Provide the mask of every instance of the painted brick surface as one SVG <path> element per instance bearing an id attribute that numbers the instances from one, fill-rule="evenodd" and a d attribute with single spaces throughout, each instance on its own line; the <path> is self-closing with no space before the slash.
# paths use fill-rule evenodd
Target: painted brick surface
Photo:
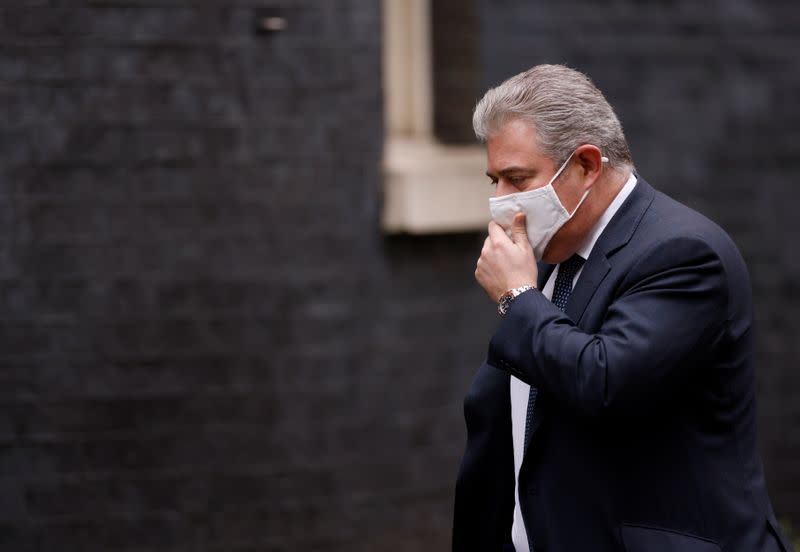
<path id="1" fill-rule="evenodd" d="M 475 143 L 475 138 L 472 128 L 472 112 L 481 94 L 482 77 L 479 34 L 480 30 L 480 23 L 477 16 L 477 6 L 475 1 L 439 0 L 431 0 L 432 47 L 434 134 L 440 141 L 453 144 L 462 143 Z"/>
<path id="2" fill-rule="evenodd" d="M 428 550 L 449 547 L 453 482 L 464 441 L 461 403 L 494 322 L 493 309 L 471 278 L 482 235 L 382 238 L 378 230 L 381 178 L 380 13 L 374 0 L 233 0 L 227 3 L 135 0 L 76 2 L 26 0 L 0 5 L 0 513 L 0 549 L 24 551 Z M 616 3 L 608 11 L 574 1 L 536 10 L 523 1 L 484 1 L 452 23 L 460 40 L 469 40 L 463 21 L 478 21 L 475 46 L 444 45 L 466 64 L 473 47 L 488 84 L 539 61 L 568 61 L 590 72 L 620 110 L 640 169 L 654 184 L 703 210 L 731 231 L 749 261 L 760 305 L 762 444 L 777 508 L 798 518 L 797 426 L 797 263 L 789 237 L 797 232 L 792 177 L 800 173 L 794 150 L 798 71 L 791 54 L 798 17 L 789 3 L 718 2 L 714 14 L 688 2 Z M 288 28 L 279 34 L 254 34 L 256 18 L 277 13 L 287 18 Z M 451 93 L 456 95 L 460 69 L 443 69 Z M 447 7 L 439 6 L 436 33 L 447 33 Z M 457 115 L 449 114 L 453 140 L 464 139 Z"/>
<path id="3" fill-rule="evenodd" d="M 198 550 L 416 550 L 448 546 L 452 486 L 463 441 L 460 402 L 491 325 L 491 309 L 470 277 L 481 237 L 382 239 L 378 230 L 381 178 L 380 12 L 372 0 L 199 2 L 102 0 L 95 2 L 5 2 L 0 9 L 0 298 L 0 549 L 17 551 Z M 287 17 L 287 30 L 271 35 L 253 33 L 257 16 L 277 14 Z"/>

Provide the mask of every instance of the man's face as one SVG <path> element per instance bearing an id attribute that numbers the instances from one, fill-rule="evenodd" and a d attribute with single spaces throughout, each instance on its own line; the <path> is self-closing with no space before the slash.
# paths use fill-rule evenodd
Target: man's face
<path id="1" fill-rule="evenodd" d="M 538 146 L 536 133 L 532 125 L 520 120 L 512 120 L 487 138 L 487 174 L 496 186 L 495 197 L 534 189 L 545 186 L 556 172 L 557 168 L 554 161 L 541 153 Z"/>
<path id="2" fill-rule="evenodd" d="M 536 189 L 546 186 L 559 168 L 554 160 L 544 155 L 538 146 L 536 131 L 531 124 L 521 120 L 512 120 L 487 138 L 487 174 L 496 186 L 495 197 Z M 553 183 L 553 187 L 563 206 L 570 212 L 575 210 L 584 194 L 583 181 L 579 169 L 573 159 Z M 570 237 L 569 242 L 574 241 L 574 230 L 582 228 L 580 212 L 556 233 L 545 251 L 544 260 L 550 262 L 553 257 L 547 252 L 560 252 L 564 247 L 564 237 Z"/>
<path id="3" fill-rule="evenodd" d="M 512 120 L 487 139 L 487 174 L 496 186 L 495 197 L 534 189 L 546 186 L 558 169 L 555 161 L 545 156 L 538 147 L 536 131 L 532 125 L 521 120 Z M 555 191 L 565 208 L 571 212 L 575 209 L 583 194 L 582 181 L 569 164 L 553 183 Z"/>

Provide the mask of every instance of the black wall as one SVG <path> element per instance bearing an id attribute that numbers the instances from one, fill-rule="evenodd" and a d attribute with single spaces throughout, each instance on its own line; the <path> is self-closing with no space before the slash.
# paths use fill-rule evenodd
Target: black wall
<path id="1" fill-rule="evenodd" d="M 472 126 L 472 112 L 480 95 L 483 77 L 480 52 L 480 37 L 481 26 L 477 15 L 476 2 L 456 0 L 431 0 L 432 54 L 433 111 L 434 115 L 433 130 L 437 140 L 452 144 L 468 144 L 476 142 Z"/>
<path id="2" fill-rule="evenodd" d="M 385 239 L 380 232 L 382 120 L 380 11 L 374 0 L 188 2 L 132 0 L 63 3 L 31 0 L 0 5 L 0 516 L 0 546 L 3 550 L 70 551 L 419 550 L 448 548 L 453 482 L 464 441 L 461 401 L 494 320 L 492 307 L 471 277 L 482 240 L 479 235 Z M 255 21 L 275 13 L 286 17 L 287 29 L 277 34 L 255 34 Z"/>
<path id="3" fill-rule="evenodd" d="M 60 1 L 25 0 L 0 6 L 0 549 L 20 551 L 434 550 L 448 548 L 453 483 L 464 440 L 461 402 L 495 320 L 492 306 L 472 279 L 482 235 L 383 238 L 378 229 L 381 181 L 380 14 L 375 0 L 237 0 L 224 3 L 135 0 Z M 605 9 L 565 1 L 544 11 L 523 1 L 476 2 L 480 33 L 473 33 L 478 82 L 493 83 L 539 61 L 567 61 L 591 73 L 621 113 L 641 172 L 659 187 L 695 205 L 732 231 L 753 270 L 760 324 L 762 441 L 776 505 L 782 514 L 798 514 L 800 432 L 798 421 L 797 277 L 800 267 L 793 252 L 792 176 L 799 171 L 792 140 L 798 85 L 791 17 L 743 2 L 719 3 L 722 17 L 682 3 L 657 3 L 658 9 L 620 1 Z M 256 19 L 278 13 L 289 23 L 281 34 L 255 34 Z M 456 115 L 440 126 L 463 138 Z M 447 32 L 447 17 L 433 32 Z"/>

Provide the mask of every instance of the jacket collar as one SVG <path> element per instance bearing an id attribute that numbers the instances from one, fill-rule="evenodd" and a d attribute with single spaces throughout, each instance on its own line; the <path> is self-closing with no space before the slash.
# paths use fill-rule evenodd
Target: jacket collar
<path id="1" fill-rule="evenodd" d="M 585 264 L 577 283 L 567 303 L 565 313 L 574 321 L 578 323 L 596 290 L 611 268 L 611 258 L 613 254 L 628 243 L 636 230 L 644 214 L 654 199 L 655 190 L 641 178 L 637 177 L 636 187 L 631 193 L 608 224 L 596 243 Z M 537 401 L 537 413 L 529 430 L 532 436 L 538 429 L 542 422 L 546 408 L 543 404 L 549 398 L 541 393 Z M 538 289 L 542 289 L 556 266 L 539 262 Z M 524 454 L 527 459 L 527 448 Z M 523 466 L 527 463 L 523 461 Z"/>
<path id="2" fill-rule="evenodd" d="M 573 321 L 578 322 L 582 316 L 591 298 L 611 267 L 610 259 L 614 253 L 629 242 L 640 222 L 643 215 L 653 200 L 656 191 L 646 181 L 637 175 L 636 186 L 606 227 L 597 241 L 589 257 L 583 267 L 581 274 L 566 306 L 565 312 Z M 556 266 L 539 262 L 538 288 L 542 289 Z"/>
<path id="3" fill-rule="evenodd" d="M 565 312 L 575 323 L 579 322 L 589 302 L 596 290 L 611 268 L 610 259 L 616 251 L 625 246 L 630 240 L 638 226 L 644 214 L 652 202 L 655 194 L 654 189 L 638 176 L 636 186 L 602 233 L 585 264 L 582 272 L 566 306 Z"/>

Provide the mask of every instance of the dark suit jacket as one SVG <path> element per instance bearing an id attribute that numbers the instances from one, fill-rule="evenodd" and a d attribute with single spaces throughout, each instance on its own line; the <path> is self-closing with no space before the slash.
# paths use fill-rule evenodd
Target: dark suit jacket
<path id="1" fill-rule="evenodd" d="M 756 445 L 751 290 L 746 267 L 732 240 L 713 222 L 655 190 L 641 179 L 598 239 L 563 313 L 535 289 L 518 296 L 491 339 L 487 362 L 481 366 L 465 400 L 468 440 L 456 487 L 453 545 L 454 552 L 509 550 L 514 498 L 514 483 L 509 392 L 509 374 L 539 388 L 532 434 L 520 471 L 520 506 L 534 552 L 745 552 L 790 550 L 777 526 Z M 540 264 L 539 289 L 554 267 Z"/>

